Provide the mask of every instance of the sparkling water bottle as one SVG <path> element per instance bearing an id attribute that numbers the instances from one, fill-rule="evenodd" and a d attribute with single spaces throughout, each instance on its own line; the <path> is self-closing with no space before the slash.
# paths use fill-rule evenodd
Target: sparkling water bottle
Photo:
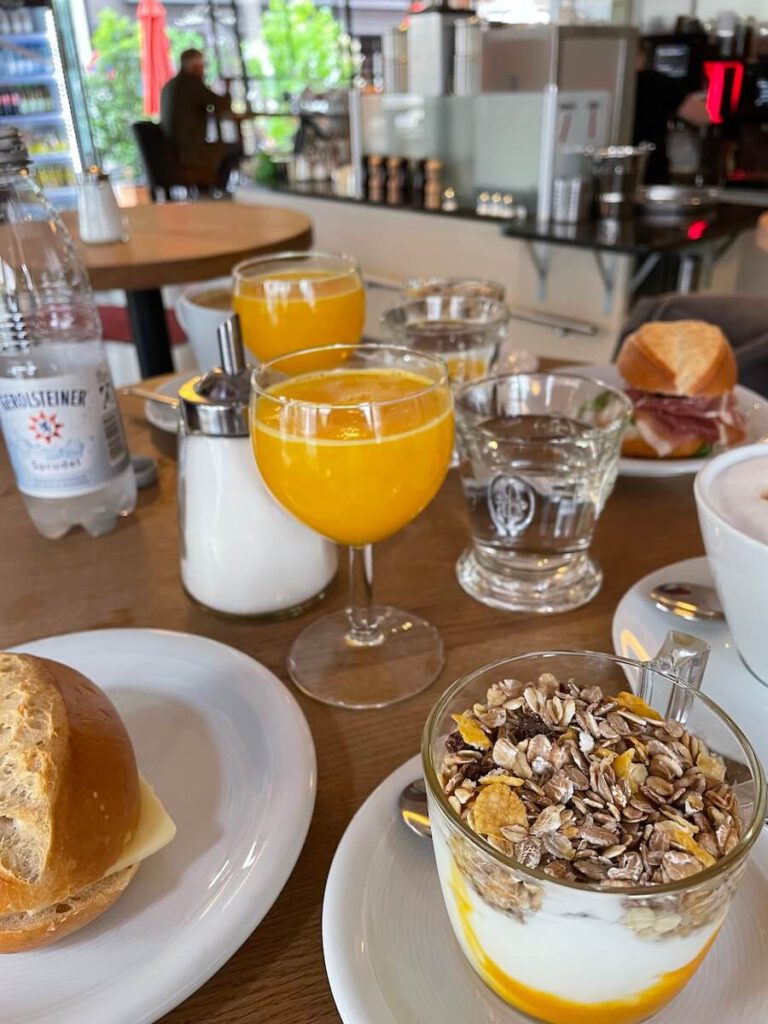
<path id="1" fill-rule="evenodd" d="M 95 537 L 113 529 L 117 516 L 132 513 L 136 500 L 136 483 L 109 371 L 93 294 L 68 232 L 29 172 L 30 159 L 17 129 L 3 126 L 0 130 L 0 423 L 18 486 L 33 522 L 42 535 L 55 540 L 78 524 Z"/>

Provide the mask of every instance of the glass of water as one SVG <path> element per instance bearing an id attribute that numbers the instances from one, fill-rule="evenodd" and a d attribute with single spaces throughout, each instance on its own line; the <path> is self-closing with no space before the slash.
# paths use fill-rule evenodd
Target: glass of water
<path id="1" fill-rule="evenodd" d="M 459 583 L 469 595 L 486 604 L 503 610 L 547 613 L 567 611 L 589 602 L 601 588 L 602 572 L 588 552 L 596 522 L 615 483 L 622 434 L 631 417 L 631 404 L 624 394 L 598 381 L 559 374 L 512 374 L 476 381 L 461 388 L 455 401 L 461 477 L 469 513 L 472 542 L 460 557 L 456 567 Z"/>
<path id="2" fill-rule="evenodd" d="M 383 314 L 382 322 L 387 331 L 402 345 L 417 351 L 441 357 L 447 366 L 451 383 L 457 385 L 484 377 L 489 373 L 497 354 L 500 341 L 505 336 L 509 322 L 509 312 L 503 303 L 490 299 L 448 294 L 433 294 L 421 299 L 413 300 L 394 307 Z"/>

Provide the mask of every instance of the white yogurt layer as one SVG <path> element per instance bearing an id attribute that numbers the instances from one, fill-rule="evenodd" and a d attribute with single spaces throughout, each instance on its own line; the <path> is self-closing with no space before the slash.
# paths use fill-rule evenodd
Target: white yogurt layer
<path id="1" fill-rule="evenodd" d="M 726 467 L 711 480 L 708 490 L 708 497 L 717 513 L 737 529 L 758 541 L 768 544 L 768 454 L 733 463 Z"/>
<path id="2" fill-rule="evenodd" d="M 607 892 L 546 887 L 541 909 L 529 914 L 524 922 L 486 903 L 463 875 L 463 897 L 472 908 L 463 918 L 451 880 L 459 874 L 444 836 L 434 837 L 441 884 L 454 930 L 470 962 L 475 959 L 466 939 L 464 921 L 468 922 L 484 954 L 497 968 L 525 987 L 566 1000 L 581 1003 L 597 1003 L 628 999 L 653 987 L 664 975 L 689 965 L 710 940 L 719 925 L 719 921 L 681 937 L 642 938 L 621 922 L 626 910 L 620 896 Z"/>

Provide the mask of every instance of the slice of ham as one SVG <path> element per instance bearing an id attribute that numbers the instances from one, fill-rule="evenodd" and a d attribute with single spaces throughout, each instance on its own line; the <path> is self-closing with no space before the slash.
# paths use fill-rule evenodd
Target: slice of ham
<path id="1" fill-rule="evenodd" d="M 729 393 L 715 398 L 666 395 L 629 388 L 625 392 L 633 403 L 635 427 L 646 442 L 663 458 L 687 440 L 700 439 L 703 444 L 726 444 L 729 440 L 729 428 L 731 434 L 745 431 L 744 415 L 737 408 L 734 393 Z"/>

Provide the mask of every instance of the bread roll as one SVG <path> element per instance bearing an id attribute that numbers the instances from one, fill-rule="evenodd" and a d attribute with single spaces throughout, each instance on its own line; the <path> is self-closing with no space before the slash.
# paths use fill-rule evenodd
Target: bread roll
<path id="1" fill-rule="evenodd" d="M 36 913 L 19 913 L 0 917 L 0 954 L 28 951 L 51 943 L 77 930 L 94 920 L 112 906 L 123 893 L 138 869 L 138 865 L 134 865 L 101 880 L 68 898 Z"/>
<path id="2" fill-rule="evenodd" d="M 626 338 L 617 359 L 617 368 L 628 386 L 646 391 L 674 395 L 716 397 L 732 390 L 737 382 L 737 366 L 730 344 L 720 328 L 703 321 L 682 320 L 666 322 L 648 322 Z"/>
<path id="3" fill-rule="evenodd" d="M 129 883 L 133 868 L 105 880 L 104 876 L 119 858 L 137 826 L 139 814 L 139 778 L 131 741 L 116 710 L 105 694 L 80 673 L 64 665 L 31 656 L 0 653 L 0 951 L 13 947 L 9 935 L 18 931 L 22 949 L 79 927 L 111 904 Z"/>

